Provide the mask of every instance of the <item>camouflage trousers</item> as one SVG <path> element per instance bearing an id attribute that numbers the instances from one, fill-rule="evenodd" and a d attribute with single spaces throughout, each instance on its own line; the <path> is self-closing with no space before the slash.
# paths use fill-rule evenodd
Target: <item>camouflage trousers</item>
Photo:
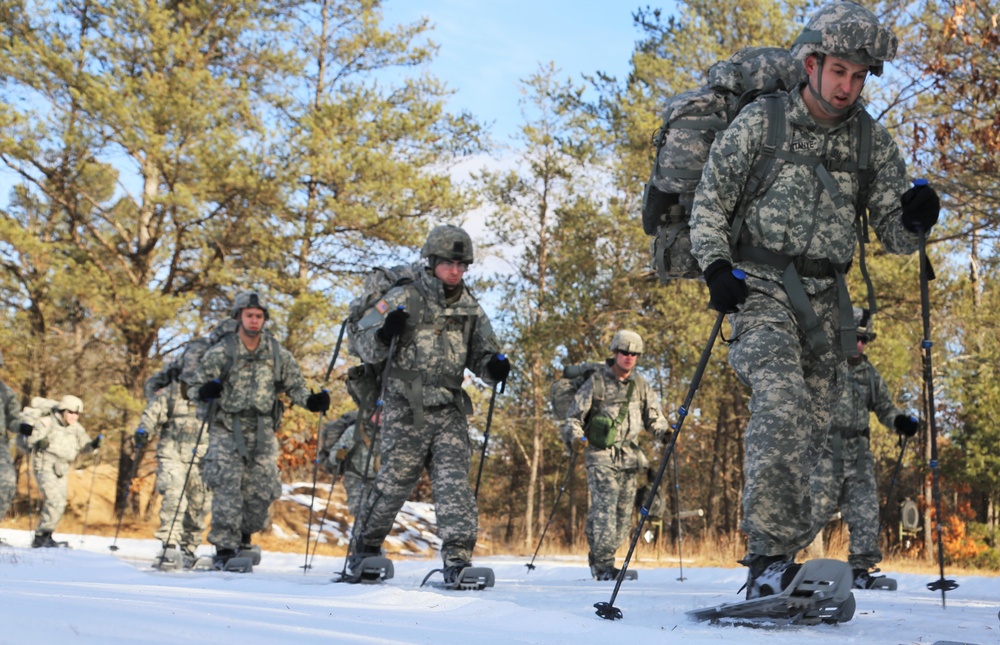
<path id="1" fill-rule="evenodd" d="M 43 500 L 42 507 L 36 531 L 55 531 L 64 513 L 67 504 L 69 463 L 36 454 L 34 458 L 34 469 L 36 481 Z"/>
<path id="2" fill-rule="evenodd" d="M 5 445 L 0 448 L 0 521 L 2 521 L 6 514 L 16 493 L 17 475 L 13 462 L 9 448 Z"/>
<path id="3" fill-rule="evenodd" d="M 611 463 L 611 449 L 602 451 L 588 451 L 586 471 L 590 500 L 585 528 L 585 533 L 590 551 L 589 560 L 594 569 L 605 570 L 614 567 L 615 554 L 622 542 L 628 537 L 637 487 L 637 470 L 622 470 Z"/>
<path id="4" fill-rule="evenodd" d="M 752 278 L 747 279 L 751 292 L 740 313 L 730 315 L 733 339 L 729 348 L 729 362 L 739 379 L 752 390 L 748 408 L 751 414 L 745 434 L 745 478 L 742 529 L 748 537 L 748 552 L 755 555 L 790 555 L 807 546 L 811 539 L 812 519 L 810 477 L 825 441 L 830 419 L 838 364 L 840 360 L 836 290 L 832 288 L 809 298 L 831 348 L 818 354 L 809 347 L 804 333 L 797 323 L 782 285 Z"/>
<path id="5" fill-rule="evenodd" d="M 165 543 L 196 546 L 200 544 L 205 527 L 205 519 L 211 500 L 211 495 L 208 491 L 203 478 L 205 466 L 203 448 L 201 456 L 193 453 L 196 446 L 194 439 L 182 441 L 161 437 L 158 447 L 157 454 L 159 460 L 156 484 L 157 491 L 163 496 L 159 514 L 160 524 L 154 536 Z M 187 477 L 187 487 L 183 486 Z M 192 456 L 196 461 L 191 464 Z"/>
<path id="6" fill-rule="evenodd" d="M 382 441 L 381 465 L 359 521 L 361 544 L 371 550 L 378 549 L 390 532 L 397 513 L 409 496 L 425 467 L 430 478 L 437 522 L 437 533 L 442 543 L 441 554 L 445 565 L 458 561 L 471 561 L 478 533 L 478 510 L 469 481 L 471 462 L 471 447 L 465 414 L 453 405 L 425 410 L 425 422 L 422 428 L 416 428 L 406 398 L 391 394 L 386 398 Z"/>
<path id="7" fill-rule="evenodd" d="M 372 488 L 375 478 L 371 476 L 367 479 L 349 469 L 342 475 L 342 482 L 346 492 L 348 504 L 349 512 L 356 517 L 362 503 L 366 496 Z"/>
<path id="8" fill-rule="evenodd" d="M 212 494 L 211 506 L 212 516 L 208 540 L 219 549 L 238 549 L 241 543 L 241 535 L 260 531 L 267 527 L 270 505 L 282 492 L 277 460 L 277 441 L 272 432 L 262 433 L 260 442 L 257 434 L 251 430 L 243 433 L 248 456 L 246 460 L 239 454 L 233 433 L 221 425 L 213 424 L 210 429 L 209 448 L 205 458 L 204 471 L 204 482 Z M 247 422 L 243 427 L 252 427 Z"/>
<path id="9" fill-rule="evenodd" d="M 838 432 L 837 437 L 831 436 L 812 478 L 814 532 L 818 541 L 815 546 L 821 546 L 823 528 L 838 508 L 849 529 L 850 541 L 848 561 L 852 568 L 869 570 L 882 560 L 882 554 L 878 544 L 879 509 L 872 453 L 867 436 L 840 437 Z"/>

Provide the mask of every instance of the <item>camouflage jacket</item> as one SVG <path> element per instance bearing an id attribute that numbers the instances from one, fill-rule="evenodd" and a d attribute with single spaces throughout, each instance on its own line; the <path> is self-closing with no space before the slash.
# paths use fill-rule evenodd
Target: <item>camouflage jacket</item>
<path id="1" fill-rule="evenodd" d="M 13 390 L 4 383 L 0 382 L 0 416 L 0 431 L 5 430 L 16 433 L 18 432 L 21 420 L 21 407 L 17 396 Z"/>
<path id="2" fill-rule="evenodd" d="M 831 432 L 839 432 L 846 438 L 851 438 L 869 428 L 869 414 L 872 410 L 883 425 L 893 429 L 896 416 L 905 412 L 895 406 L 885 382 L 873 365 L 862 355 L 856 364 L 847 363 L 847 378 L 843 380 L 838 399 L 833 411 L 831 425 Z"/>
<path id="3" fill-rule="evenodd" d="M 398 341 L 398 348 L 392 363 L 393 370 L 387 387 L 390 393 L 409 400 L 417 378 L 420 385 L 424 408 L 452 403 L 462 384 L 466 367 L 489 384 L 493 384 L 485 369 L 488 360 L 501 350 L 488 318 L 476 299 L 463 284 L 459 300 L 447 304 L 442 282 L 427 271 L 422 271 L 415 283 L 394 287 L 362 317 L 358 324 L 360 336 L 356 339 L 361 358 L 365 363 L 380 363 L 386 359 L 389 347 L 376 336 L 387 314 L 402 304 L 411 314 L 406 329 Z"/>
<path id="4" fill-rule="evenodd" d="M 324 425 L 320 439 L 320 450 L 323 450 L 332 452 L 342 448 L 349 450 L 352 448 L 355 440 L 353 433 L 345 434 L 349 428 L 353 429 L 357 418 L 358 410 L 352 410 L 343 414 L 335 420 L 331 420 Z"/>
<path id="5" fill-rule="evenodd" d="M 42 418 L 37 424 L 27 443 L 37 451 L 34 458 L 36 469 L 48 463 L 55 463 L 68 464 L 76 459 L 80 452 L 89 453 L 93 450 L 89 445 L 91 441 L 84 428 L 77 421 L 70 425 L 66 425 L 62 414 L 57 411 L 50 415 Z M 43 450 L 37 449 L 37 443 L 43 439 L 48 440 L 48 446 Z"/>
<path id="6" fill-rule="evenodd" d="M 584 424 L 592 415 L 602 414 L 616 420 L 627 397 L 629 384 L 634 382 L 635 386 L 626 416 L 617 428 L 615 444 L 612 449 L 601 451 L 587 449 L 589 464 L 594 453 L 614 452 L 612 459 L 623 468 L 630 469 L 645 467 L 645 457 L 639 449 L 640 432 L 645 429 L 661 440 L 666 436 L 670 426 L 661 413 L 659 397 L 643 376 L 635 371 L 625 380 L 619 380 L 612 370 L 611 366 L 606 364 L 594 373 L 578 390 L 567 414 L 566 422 L 562 427 L 563 439 L 568 442 L 574 437 L 584 437 Z M 603 388 L 603 398 L 595 397 L 596 379 L 601 379 Z"/>
<path id="7" fill-rule="evenodd" d="M 194 441 L 201 429 L 201 422 L 198 418 L 196 404 L 186 400 L 181 396 L 180 385 L 177 381 L 173 381 L 166 387 L 158 391 L 149 402 L 140 419 L 140 426 L 148 432 L 150 440 L 159 435 L 163 439 L 182 441 Z M 207 443 L 208 433 L 204 432 L 200 443 Z"/>
<path id="8" fill-rule="evenodd" d="M 307 398 L 310 394 L 298 363 L 286 348 L 278 346 L 280 369 L 276 383 L 272 343 L 266 334 L 262 334 L 260 342 L 254 351 L 248 350 L 237 335 L 234 340 L 235 355 L 223 384 L 223 391 L 214 420 L 228 429 L 232 429 L 232 417 L 255 415 L 270 417 L 279 393 L 287 393 L 293 403 L 304 407 Z M 226 342 L 220 342 L 206 351 L 188 382 L 190 397 L 195 398 L 200 387 L 206 383 L 215 379 L 222 380 L 230 344 Z"/>
<path id="9" fill-rule="evenodd" d="M 844 201 L 837 206 L 812 167 L 789 161 L 781 163 L 777 177 L 764 194 L 746 197 L 741 192 L 761 152 L 766 129 L 767 109 L 762 98 L 741 110 L 730 126 L 715 139 L 696 192 L 691 219 L 691 236 L 694 255 L 703 269 L 718 259 L 729 260 L 752 276 L 781 283 L 781 271 L 767 264 L 733 261 L 729 238 L 731 226 L 738 207 L 745 215 L 742 243 L 749 234 L 750 244 L 782 255 L 844 263 L 853 259 L 857 237 L 854 226 L 858 184 L 855 172 L 830 172 Z M 872 123 L 872 165 L 875 171 L 871 185 L 868 206 L 871 227 L 889 252 L 901 254 L 913 253 L 918 247 L 918 236 L 906 230 L 901 223 L 901 195 L 908 188 L 904 163 L 894 140 L 882 124 Z M 858 159 L 851 123 L 865 106 L 859 101 L 842 121 L 829 129 L 819 126 L 807 110 L 799 89 L 784 95 L 787 145 L 795 154 L 818 155 L 836 161 L 852 161 Z M 803 283 L 809 294 L 831 287 L 833 278 L 804 278 Z"/>

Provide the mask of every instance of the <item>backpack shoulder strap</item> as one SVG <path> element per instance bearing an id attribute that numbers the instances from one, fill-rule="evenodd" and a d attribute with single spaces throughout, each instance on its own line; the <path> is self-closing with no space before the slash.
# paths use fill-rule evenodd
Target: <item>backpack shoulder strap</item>
<path id="1" fill-rule="evenodd" d="M 730 248 L 735 251 L 745 218 L 745 209 L 741 206 L 754 196 L 766 191 L 776 178 L 782 164 L 777 152 L 784 144 L 787 137 L 784 100 L 781 94 L 768 94 L 761 97 L 764 101 L 766 127 L 761 151 L 752 167 L 742 194 L 738 200 L 734 218 L 730 231 Z"/>
<path id="2" fill-rule="evenodd" d="M 237 350 L 236 344 L 237 334 L 231 333 L 225 336 L 222 342 L 225 343 L 225 352 L 226 358 L 222 369 L 220 381 L 224 383 L 228 378 L 230 372 L 235 361 Z"/>
<path id="3" fill-rule="evenodd" d="M 273 373 L 273 380 L 276 387 L 282 382 L 281 375 L 281 358 L 280 345 L 275 337 L 271 334 L 270 338 L 272 351 Z"/>

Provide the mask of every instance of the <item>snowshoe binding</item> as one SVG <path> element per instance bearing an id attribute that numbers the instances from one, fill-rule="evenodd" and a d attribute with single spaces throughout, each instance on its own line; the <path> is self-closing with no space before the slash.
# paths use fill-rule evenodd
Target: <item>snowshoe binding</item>
<path id="1" fill-rule="evenodd" d="M 339 574 L 339 578 L 334 578 L 333 582 L 344 582 L 352 584 L 373 584 L 394 578 L 394 568 L 391 560 L 383 556 L 380 550 L 364 550 L 350 555 L 347 559 L 347 572 Z"/>
<path id="2" fill-rule="evenodd" d="M 853 569 L 854 576 L 853 589 L 869 589 L 893 591 L 897 590 L 897 581 L 884 575 L 871 575 L 879 571 L 879 569 L 870 572 L 864 569 Z"/>
<path id="3" fill-rule="evenodd" d="M 164 545 L 163 549 L 156 557 L 153 563 L 153 568 L 163 571 L 172 571 L 184 568 L 184 558 L 183 553 L 177 545 Z"/>
<path id="4" fill-rule="evenodd" d="M 238 552 L 233 549 L 219 548 L 213 559 L 213 563 L 214 569 L 221 571 L 243 573 L 252 573 L 253 569 L 253 559 L 252 555 L 242 555 L 246 552 Z"/>
<path id="5" fill-rule="evenodd" d="M 481 590 L 495 585 L 495 575 L 492 569 L 487 567 L 473 567 L 469 562 L 458 562 L 440 569 L 436 569 L 429 572 L 420 585 L 450 590 Z M 429 582 L 429 579 L 434 573 L 442 572 L 443 582 Z"/>
<path id="6" fill-rule="evenodd" d="M 852 592 L 853 572 L 847 563 L 829 559 L 816 559 L 797 566 L 786 559 L 770 563 L 756 575 L 748 577 L 748 600 L 688 611 L 687 615 L 699 621 L 752 626 L 775 625 L 812 625 L 822 623 L 832 624 L 849 621 L 854 616 L 855 600 Z"/>
<path id="7" fill-rule="evenodd" d="M 32 548 L 68 548 L 68 542 L 64 541 L 57 541 L 52 538 L 52 531 L 41 531 L 36 532 L 32 543 Z"/>

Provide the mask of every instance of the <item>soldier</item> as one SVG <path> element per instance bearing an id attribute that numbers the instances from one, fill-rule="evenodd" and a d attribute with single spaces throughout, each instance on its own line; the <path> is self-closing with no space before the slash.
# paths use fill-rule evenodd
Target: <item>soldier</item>
<path id="1" fill-rule="evenodd" d="M 885 381 L 864 354 L 865 346 L 877 336 L 868 330 L 870 316 L 867 309 L 855 308 L 855 320 L 858 328 L 857 337 L 859 356 L 848 358 L 844 366 L 847 372 L 840 380 L 839 396 L 833 410 L 829 437 L 812 480 L 814 529 L 817 533 L 818 544 L 822 544 L 822 530 L 838 506 L 850 532 L 849 561 L 854 573 L 854 587 L 861 589 L 894 585 L 895 581 L 879 576 L 871 576 L 869 572 L 883 557 L 878 544 L 879 509 L 873 459 L 870 447 L 869 411 L 873 411 L 881 422 L 902 436 L 913 437 L 918 429 L 918 421 L 894 405 Z"/>
<path id="2" fill-rule="evenodd" d="M 471 237 L 460 227 L 445 225 L 434 228 L 428 235 L 421 254 L 425 261 L 414 282 L 392 288 L 359 321 L 358 351 L 366 364 L 392 360 L 382 416 L 382 462 L 372 491 L 364 505 L 352 555 L 348 563 L 355 578 L 360 576 L 359 568 L 364 558 L 378 554 L 398 512 L 426 467 L 431 480 L 446 584 L 458 581 L 464 568 L 470 567 L 478 530 L 478 509 L 468 479 L 471 462 L 471 448 L 466 416 L 472 413 L 471 401 L 462 387 L 464 371 L 469 369 L 491 385 L 507 379 L 511 363 L 499 353 L 499 344 L 488 317 L 465 285 L 462 277 L 474 259 Z M 396 354 L 388 358 L 388 350 L 393 338 L 398 337 Z"/>
<path id="3" fill-rule="evenodd" d="M 0 448 L 0 522 L 4 518 L 16 493 L 17 481 L 17 473 L 14 467 L 6 432 L 16 432 L 24 436 L 30 436 L 34 429 L 30 424 L 22 422 L 18 397 L 12 389 L 4 383 L 0 381 L 0 437 L 4 438 L 3 444 Z M 4 365 L 3 357 L 0 353 L 0 368 Z"/>
<path id="4" fill-rule="evenodd" d="M 353 410 L 345 413 L 337 419 L 326 424 L 321 439 L 320 461 L 330 475 L 340 475 L 347 495 L 348 505 L 351 514 L 356 516 L 361 502 L 374 482 L 380 458 L 379 441 L 377 437 L 373 448 L 372 441 L 374 422 L 363 423 L 360 429 L 357 424 L 358 410 Z M 365 476 L 367 463 L 367 478 Z M 372 453 L 369 461 L 369 452 Z"/>
<path id="5" fill-rule="evenodd" d="M 764 193 L 741 194 L 762 151 L 771 99 L 761 98 L 743 110 L 713 144 L 696 194 L 691 219 L 693 252 L 703 270 L 715 310 L 729 313 L 733 331 L 728 360 L 741 381 L 751 388 L 750 420 L 747 428 L 742 530 L 747 534 L 748 599 L 779 592 L 797 570 L 791 559 L 809 543 L 812 520 L 809 479 L 826 437 L 837 365 L 855 350 L 850 298 L 843 276 L 854 255 L 856 213 L 866 205 L 871 226 L 888 252 L 907 255 L 918 249 L 918 231 L 927 232 L 938 220 L 939 198 L 929 185 L 907 188 L 905 164 L 890 133 L 868 115 L 859 97 L 868 74 L 881 75 L 884 61 L 894 58 L 897 40 L 870 11 L 853 2 L 833 2 L 818 8 L 791 49 L 792 57 L 803 61 L 807 80 L 779 98 L 784 111 L 785 143 L 774 180 Z M 860 204 L 856 189 L 860 182 L 858 130 L 863 119 L 871 126 L 868 200 Z M 734 264 L 747 274 L 744 282 L 733 271 Z"/>
<path id="6" fill-rule="evenodd" d="M 73 462 L 80 453 L 88 454 L 99 449 L 102 442 L 102 435 L 91 440 L 78 421 L 83 409 L 83 402 L 77 396 L 65 395 L 60 400 L 52 414 L 41 418 L 27 440 L 28 445 L 33 451 L 33 466 L 38 487 L 43 498 L 43 506 L 32 544 L 32 548 L 66 546 L 53 540 L 52 535 L 64 513 L 67 502 L 67 475 Z"/>
<path id="7" fill-rule="evenodd" d="M 277 463 L 278 445 L 275 436 L 280 420 L 280 393 L 286 393 L 293 402 L 313 412 L 326 412 L 331 399 L 326 391 L 310 394 L 298 365 L 292 355 L 271 336 L 262 333 L 269 316 L 264 300 L 255 291 L 239 294 L 232 306 L 232 317 L 239 323 L 237 333 L 228 336 L 206 351 L 187 385 L 204 402 L 210 402 L 209 447 L 204 460 L 204 481 L 212 493 L 212 517 L 208 540 L 216 547 L 215 566 L 221 568 L 241 550 L 251 549 L 251 534 L 266 528 L 270 504 L 280 496 L 281 484 Z"/>
<path id="8" fill-rule="evenodd" d="M 615 553 L 629 532 L 637 486 L 637 471 L 648 464 L 639 447 L 640 432 L 645 429 L 662 442 L 669 436 L 669 427 L 662 415 L 658 396 L 641 374 L 634 371 L 638 358 L 644 351 L 643 339 L 636 332 L 620 329 L 613 337 L 610 348 L 613 356 L 582 385 L 576 394 L 561 428 L 563 439 L 571 449 L 585 451 L 587 478 L 590 500 L 585 530 L 589 548 L 588 562 L 594 580 L 615 580 L 620 570 L 614 566 Z"/>
<path id="9" fill-rule="evenodd" d="M 140 448 L 158 435 L 157 452 L 158 465 L 156 487 L 162 498 L 159 516 L 161 525 L 153 535 L 163 543 L 164 551 L 178 545 L 185 564 L 189 566 L 196 558 L 195 551 L 201 542 L 211 498 L 203 479 L 205 457 L 209 443 L 209 433 L 205 432 L 197 415 L 196 404 L 183 399 L 179 379 L 181 364 L 175 361 L 165 369 L 165 386 L 154 393 L 142 415 L 135 437 L 135 445 Z M 157 378 L 159 374 L 151 377 L 150 382 Z"/>

